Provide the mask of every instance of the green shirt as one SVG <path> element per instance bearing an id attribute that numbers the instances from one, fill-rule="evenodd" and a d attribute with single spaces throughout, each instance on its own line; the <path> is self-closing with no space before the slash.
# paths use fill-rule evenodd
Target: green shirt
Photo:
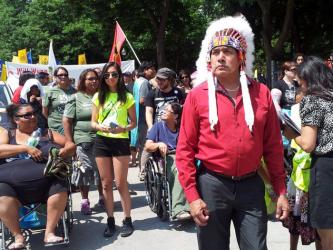
<path id="1" fill-rule="evenodd" d="M 75 93 L 75 89 L 71 87 L 70 87 L 66 90 L 64 90 L 57 86 L 56 86 L 49 89 L 44 96 L 42 102 L 43 107 L 47 107 L 48 109 L 48 124 L 49 128 L 62 134 L 63 134 L 63 131 L 62 118 L 65 107 L 66 104 L 71 94 Z"/>
<path id="2" fill-rule="evenodd" d="M 64 114 L 65 117 L 73 119 L 73 126 L 74 138 L 75 144 L 86 142 L 92 142 L 95 137 L 96 132 L 92 130 L 91 125 L 92 101 L 92 97 L 87 94 L 81 92 L 77 92 L 76 94 L 71 95 L 65 107 Z"/>
<path id="3" fill-rule="evenodd" d="M 99 109 L 98 116 L 98 123 L 109 127 L 111 122 L 115 123 L 122 127 L 128 126 L 128 109 L 134 105 L 135 103 L 133 95 L 127 92 L 127 98 L 126 103 L 122 103 L 119 101 L 117 101 L 118 97 L 118 93 L 108 92 L 106 96 L 106 100 L 102 108 L 100 106 L 98 98 L 98 93 L 95 94 L 92 100 L 93 104 Z M 109 133 L 105 133 L 98 131 L 97 134 L 103 136 L 113 138 L 129 138 L 128 132 L 121 133 L 115 134 Z"/>

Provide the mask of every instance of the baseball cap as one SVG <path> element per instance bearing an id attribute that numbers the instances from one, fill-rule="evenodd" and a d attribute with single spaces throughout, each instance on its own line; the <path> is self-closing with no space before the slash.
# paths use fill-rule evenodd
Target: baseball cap
<path id="1" fill-rule="evenodd" d="M 166 79 L 172 79 L 170 78 L 175 79 L 176 77 L 176 73 L 172 70 L 168 68 L 160 68 L 157 72 L 156 76 L 157 78 Z"/>

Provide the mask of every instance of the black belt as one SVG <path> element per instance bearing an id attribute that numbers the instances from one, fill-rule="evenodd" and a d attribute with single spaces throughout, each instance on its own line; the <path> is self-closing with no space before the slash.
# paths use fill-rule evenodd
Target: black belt
<path id="1" fill-rule="evenodd" d="M 218 178 L 222 178 L 231 180 L 235 181 L 239 181 L 247 179 L 256 175 L 257 175 L 257 171 L 254 171 L 241 176 L 232 176 L 226 175 L 212 171 L 206 168 L 204 168 L 204 172 L 205 171 L 210 174 Z"/>

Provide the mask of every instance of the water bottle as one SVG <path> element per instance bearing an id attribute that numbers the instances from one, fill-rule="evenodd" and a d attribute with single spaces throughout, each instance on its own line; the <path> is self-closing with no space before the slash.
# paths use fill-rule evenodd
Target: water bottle
<path id="1" fill-rule="evenodd" d="M 38 144 L 40 140 L 41 134 L 41 129 L 39 128 L 33 132 L 27 141 L 26 145 L 30 146 L 31 147 L 36 147 Z M 29 154 L 25 154 L 25 159 L 29 159 L 30 157 L 30 155 Z"/>
<path id="2" fill-rule="evenodd" d="M 27 144 L 28 146 L 35 147 L 37 146 L 40 140 L 41 135 L 41 131 L 39 127 L 38 129 L 34 131 L 29 139 L 28 138 Z"/>

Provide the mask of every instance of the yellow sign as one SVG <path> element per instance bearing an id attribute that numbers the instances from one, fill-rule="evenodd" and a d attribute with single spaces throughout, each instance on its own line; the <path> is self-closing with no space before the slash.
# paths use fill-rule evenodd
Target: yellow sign
<path id="1" fill-rule="evenodd" d="M 27 54 L 27 53 L 26 49 L 20 49 L 22 50 L 18 50 L 18 57 L 19 63 L 28 63 Z"/>
<path id="2" fill-rule="evenodd" d="M 1 81 L 6 81 L 7 79 L 6 65 L 4 63 L 2 66 Z"/>
<path id="3" fill-rule="evenodd" d="M 39 64 L 48 65 L 48 55 L 39 55 Z"/>
<path id="4" fill-rule="evenodd" d="M 14 63 L 20 63 L 19 58 L 18 56 L 13 56 L 12 61 Z"/>
<path id="5" fill-rule="evenodd" d="M 81 54 L 79 55 L 78 56 L 78 63 L 79 65 L 86 64 L 87 64 L 87 63 L 86 59 L 85 54 Z"/>

